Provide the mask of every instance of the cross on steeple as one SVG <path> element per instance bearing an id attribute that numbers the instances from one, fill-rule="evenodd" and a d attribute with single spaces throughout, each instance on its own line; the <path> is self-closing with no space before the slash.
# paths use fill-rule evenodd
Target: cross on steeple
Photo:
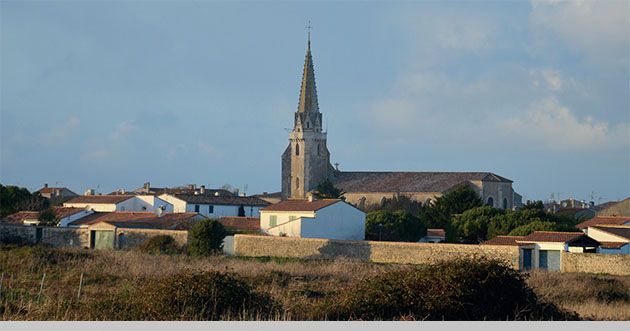
<path id="1" fill-rule="evenodd" d="M 308 31 L 308 43 L 310 47 L 310 32 L 312 28 L 310 20 L 309 21 L 309 22 L 307 26 L 306 27 Z"/>

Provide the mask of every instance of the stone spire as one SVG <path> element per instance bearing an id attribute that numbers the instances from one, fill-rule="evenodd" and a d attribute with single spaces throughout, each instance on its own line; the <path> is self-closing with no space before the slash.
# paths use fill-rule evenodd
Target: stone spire
<path id="1" fill-rule="evenodd" d="M 298 110 L 295 115 L 295 129 L 321 131 L 321 115 L 319 111 L 313 64 L 310 48 L 310 35 L 309 37 L 303 73 Z"/>

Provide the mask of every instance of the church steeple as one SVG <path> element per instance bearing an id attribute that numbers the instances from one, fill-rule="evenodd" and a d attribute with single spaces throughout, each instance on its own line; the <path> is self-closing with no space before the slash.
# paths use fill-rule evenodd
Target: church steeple
<path id="1" fill-rule="evenodd" d="M 298 131 L 305 130 L 312 130 L 316 132 L 321 132 L 322 117 L 319 110 L 313 63 L 310 47 L 310 32 L 309 37 L 303 72 L 302 82 L 300 92 L 300 96 L 298 106 L 298 110 L 295 115 L 295 121 L 294 130 Z"/>

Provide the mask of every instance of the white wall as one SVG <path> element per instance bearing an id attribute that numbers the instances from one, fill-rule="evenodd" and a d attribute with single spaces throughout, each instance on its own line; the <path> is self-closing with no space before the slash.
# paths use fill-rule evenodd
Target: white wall
<path id="1" fill-rule="evenodd" d="M 68 224 L 83 217 L 87 216 L 93 213 L 95 213 L 91 210 L 87 211 L 82 211 L 71 215 L 60 220 L 59 226 L 64 227 L 68 226 Z"/>
<path id="2" fill-rule="evenodd" d="M 588 236 L 598 241 L 617 242 L 630 242 L 630 240 L 621 238 L 621 237 L 611 234 L 605 231 L 605 229 L 601 230 L 597 228 L 593 227 L 589 227 L 588 230 Z"/>
<path id="3" fill-rule="evenodd" d="M 275 215 L 277 219 L 276 225 L 280 225 L 289 221 L 289 216 L 295 216 L 296 218 L 303 217 L 314 217 L 316 213 L 312 212 L 299 212 L 293 211 L 289 212 L 281 211 L 261 211 L 260 214 L 261 214 L 260 219 L 261 229 L 266 230 L 270 228 L 269 222 L 270 216 Z"/>
<path id="4" fill-rule="evenodd" d="M 337 239 L 346 240 L 365 240 L 365 213 L 350 205 L 340 201 L 316 211 L 316 217 L 313 219 L 302 219 L 302 237 L 315 238 Z"/>
<path id="5" fill-rule="evenodd" d="M 606 254 L 630 254 L 630 244 L 627 244 L 618 249 L 609 249 L 597 247 L 597 253 Z"/>
<path id="6" fill-rule="evenodd" d="M 261 211 L 261 228 L 268 233 L 274 235 L 279 235 L 282 233 L 292 237 L 316 238 L 350 240 L 365 240 L 365 213 L 343 202 L 336 203 L 313 212 Z M 276 227 L 269 228 L 269 220 L 272 215 L 277 217 Z M 299 218 L 289 222 L 289 216 L 295 216 Z"/>
<path id="7" fill-rule="evenodd" d="M 112 203 L 110 204 L 104 204 L 82 203 L 64 203 L 63 206 L 66 207 L 71 207 L 84 208 L 87 206 L 91 209 L 98 212 L 109 212 L 116 211 L 117 209 L 117 205 Z"/>
<path id="8" fill-rule="evenodd" d="M 540 250 L 565 251 L 567 250 L 567 245 L 564 243 L 536 243 L 534 249 L 533 253 L 534 255 L 533 268 L 537 269 L 540 268 L 540 264 L 539 253 Z"/>

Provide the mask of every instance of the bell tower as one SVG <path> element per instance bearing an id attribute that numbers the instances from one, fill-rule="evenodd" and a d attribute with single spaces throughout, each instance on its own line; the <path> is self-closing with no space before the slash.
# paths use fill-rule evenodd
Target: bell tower
<path id="1" fill-rule="evenodd" d="M 281 196 L 282 200 L 289 198 L 305 198 L 307 192 L 313 189 L 319 184 L 329 178 L 330 166 L 330 154 L 326 146 L 327 133 L 322 131 L 322 114 L 319 110 L 313 64 L 310 48 L 310 31 L 309 36 L 301 86 L 298 108 L 294 115 L 294 129 L 290 132 L 289 145 L 282 155 L 282 185 Z"/>

